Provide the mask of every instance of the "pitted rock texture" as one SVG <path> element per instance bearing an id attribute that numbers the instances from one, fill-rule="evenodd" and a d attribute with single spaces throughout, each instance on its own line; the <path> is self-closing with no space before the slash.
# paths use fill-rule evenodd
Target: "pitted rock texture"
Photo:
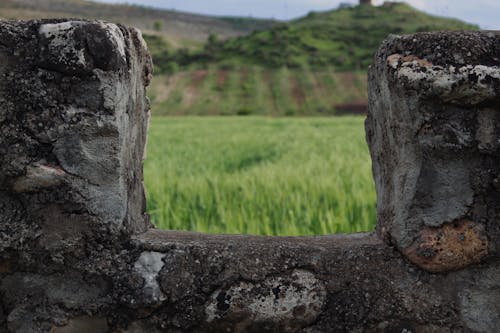
<path id="1" fill-rule="evenodd" d="M 440 227 L 424 227 L 414 242 L 409 248 L 405 249 L 404 254 L 413 262 L 431 272 L 444 272 L 448 270 L 464 268 L 472 263 L 477 263 L 488 254 L 488 240 L 485 234 L 483 225 L 466 220 L 462 220 L 446 224 Z"/>
<path id="2" fill-rule="evenodd" d="M 83 220 L 90 220 L 130 231 L 142 231 L 147 228 L 144 212 L 145 202 L 142 183 L 142 159 L 146 137 L 149 110 L 144 88 L 150 81 L 151 61 L 139 31 L 112 24 L 100 22 L 49 20 L 24 23 L 5 21 L 0 24 L 0 45 L 1 67 L 0 97 L 1 107 L 0 128 L 2 135 L 0 139 L 0 190 L 14 192 L 13 199 L 24 203 L 26 219 L 31 215 L 41 218 L 33 227 L 47 219 L 37 214 L 46 204 L 57 204 L 61 214 L 81 215 Z"/>
<path id="3" fill-rule="evenodd" d="M 500 39 L 498 34 L 487 32 L 437 32 L 402 36 L 393 36 L 382 44 L 369 71 L 369 113 L 366 123 L 367 140 L 370 148 L 377 194 L 377 230 L 387 243 L 396 245 L 411 260 L 422 268 L 437 272 L 460 269 L 500 253 L 500 192 L 497 185 L 500 174 Z M 458 223 L 462 226 L 469 225 L 465 242 L 459 239 L 462 232 L 449 226 Z M 445 235 L 445 239 L 437 246 L 439 235 Z M 475 221 L 465 223 L 459 221 Z"/>
<path id="4" fill-rule="evenodd" d="M 63 72 L 69 74 L 91 74 L 94 69 L 100 69 L 106 71 L 113 70 L 117 70 L 126 65 L 125 41 L 123 33 L 117 25 L 108 23 L 98 22 L 91 23 L 78 21 L 68 21 L 70 22 L 52 23 L 47 23 L 40 26 L 39 31 L 42 44 L 40 52 L 40 65 L 59 72 Z"/>
<path id="5" fill-rule="evenodd" d="M 326 302 L 326 287 L 312 273 L 302 270 L 295 270 L 288 276 L 271 277 L 259 283 L 240 282 L 228 288 L 220 289 L 213 293 L 205 311 L 207 322 L 216 327 L 221 331 L 243 332 L 251 330 L 255 331 L 260 327 L 264 330 L 271 330 L 283 332 L 294 332 L 313 323 L 319 316 Z"/>
<path id="6" fill-rule="evenodd" d="M 444 103 L 456 104 L 464 106 L 471 105 L 476 105 L 482 102 L 496 99 L 500 86 L 500 71 L 498 66 L 472 65 L 466 65 L 458 67 L 451 65 L 446 67 L 436 66 L 425 59 L 421 59 L 413 55 L 407 56 L 403 56 L 399 54 L 392 54 L 387 59 L 388 65 L 397 70 L 397 80 L 401 82 L 409 89 L 418 90 L 422 97 L 426 96 L 440 98 Z"/>

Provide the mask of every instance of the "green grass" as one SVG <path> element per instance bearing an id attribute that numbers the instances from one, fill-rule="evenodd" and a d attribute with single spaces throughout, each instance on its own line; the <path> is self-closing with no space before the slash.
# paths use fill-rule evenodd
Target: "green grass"
<path id="1" fill-rule="evenodd" d="M 363 231 L 373 229 L 375 221 L 375 193 L 371 173 L 371 163 L 364 136 L 363 117 L 308 118 L 228 117 L 153 117 L 150 131 L 148 147 L 148 157 L 145 163 L 145 177 L 148 201 L 148 211 L 155 225 L 163 229 L 188 230 L 211 233 L 233 233 L 271 235 L 314 235 Z"/>

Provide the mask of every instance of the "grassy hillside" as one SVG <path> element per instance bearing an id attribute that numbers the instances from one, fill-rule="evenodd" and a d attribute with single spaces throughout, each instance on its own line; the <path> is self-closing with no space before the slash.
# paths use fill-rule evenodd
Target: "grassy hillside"
<path id="1" fill-rule="evenodd" d="M 286 66 L 290 68 L 308 66 L 316 68 L 322 68 L 330 66 L 338 70 L 365 70 L 370 63 L 373 54 L 382 40 L 390 34 L 405 34 L 423 31 L 440 30 L 465 30 L 478 29 L 478 27 L 453 19 L 435 17 L 419 11 L 404 3 L 387 3 L 381 7 L 365 6 L 359 6 L 344 8 L 326 12 L 311 13 L 305 17 L 279 25 L 265 31 L 255 32 L 247 36 L 242 36 L 223 41 L 218 41 L 214 38 L 205 44 L 204 50 L 192 55 L 192 62 L 198 62 L 232 64 L 236 63 L 255 64 L 273 67 Z"/>
<path id="2" fill-rule="evenodd" d="M 321 71 L 315 71 L 308 68 L 294 69 L 271 69 L 260 66 L 246 66 L 228 70 L 211 66 L 206 69 L 200 70 L 184 71 L 171 75 L 157 75 L 154 80 L 149 90 L 154 115 L 242 115 L 301 116 L 332 115 L 338 113 L 343 108 L 349 110 L 349 105 L 366 103 L 366 74 L 362 72 L 348 72 L 340 73 L 325 69 Z"/>
<path id="3" fill-rule="evenodd" d="M 156 78 L 150 91 L 153 102 L 153 113 L 164 115 L 265 115 L 282 116 L 333 115 L 342 112 L 362 112 L 367 103 L 366 88 L 366 70 L 380 42 L 391 33 L 402 34 L 430 30 L 476 29 L 476 27 L 457 20 L 434 17 L 419 11 L 403 3 L 391 3 L 380 7 L 359 6 L 318 13 L 311 13 L 305 17 L 273 28 L 224 41 L 212 35 L 201 50 L 177 50 L 167 45 L 158 36 L 145 36 L 153 55 L 157 73 L 172 73 L 168 77 L 160 76 Z"/>
<path id="4" fill-rule="evenodd" d="M 115 5 L 83 0 L 0 0 L 0 18 L 22 19 L 64 17 L 78 17 L 92 19 L 101 19 L 114 22 L 119 22 L 129 25 L 135 26 L 148 33 L 160 35 L 167 39 L 173 46 L 178 47 L 191 45 L 193 41 L 204 42 L 212 32 L 225 38 L 247 34 L 256 29 L 265 29 L 275 25 L 277 21 L 246 18 L 215 17 L 172 11 L 156 9 L 132 5 Z"/>

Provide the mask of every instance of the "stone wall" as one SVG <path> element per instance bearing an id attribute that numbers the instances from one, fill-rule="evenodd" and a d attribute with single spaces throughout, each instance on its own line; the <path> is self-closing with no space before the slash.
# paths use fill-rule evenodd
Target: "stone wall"
<path id="1" fill-rule="evenodd" d="M 156 230 L 150 226 L 146 213 L 141 171 L 150 109 L 144 92 L 151 76 L 151 61 L 139 31 L 124 26 L 92 21 L 51 20 L 22 22 L 0 21 L 0 257 L 0 332 L 309 332 L 497 332 L 500 326 L 499 204 L 499 161 L 500 39 L 493 33 L 439 33 L 390 38 L 381 46 L 370 72 L 370 104 L 367 122 L 367 138 L 371 149 L 378 197 L 378 233 L 308 237 L 270 237 L 211 235 Z"/>
<path id="2" fill-rule="evenodd" d="M 378 201 L 378 231 L 380 236 L 403 251 L 411 261 L 430 271 L 443 272 L 466 267 L 490 256 L 498 257 L 500 253 L 500 116 L 500 44 L 498 36 L 493 33 L 452 32 L 448 33 L 426 33 L 402 37 L 392 37 L 383 44 L 370 71 L 370 112 L 366 123 L 368 143 L 371 149 Z"/>

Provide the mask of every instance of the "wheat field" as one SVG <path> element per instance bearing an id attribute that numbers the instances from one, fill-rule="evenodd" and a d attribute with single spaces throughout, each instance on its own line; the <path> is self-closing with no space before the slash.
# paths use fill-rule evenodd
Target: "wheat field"
<path id="1" fill-rule="evenodd" d="M 363 116 L 336 117 L 282 118 L 260 117 L 189 117 L 153 117 L 149 135 L 148 156 L 145 162 L 145 179 L 148 201 L 148 210 L 154 224 L 162 229 L 187 230 L 211 233 L 251 234 L 262 235 L 318 235 L 372 230 L 375 223 L 375 194 L 371 171 L 371 163 L 364 135 Z"/>

